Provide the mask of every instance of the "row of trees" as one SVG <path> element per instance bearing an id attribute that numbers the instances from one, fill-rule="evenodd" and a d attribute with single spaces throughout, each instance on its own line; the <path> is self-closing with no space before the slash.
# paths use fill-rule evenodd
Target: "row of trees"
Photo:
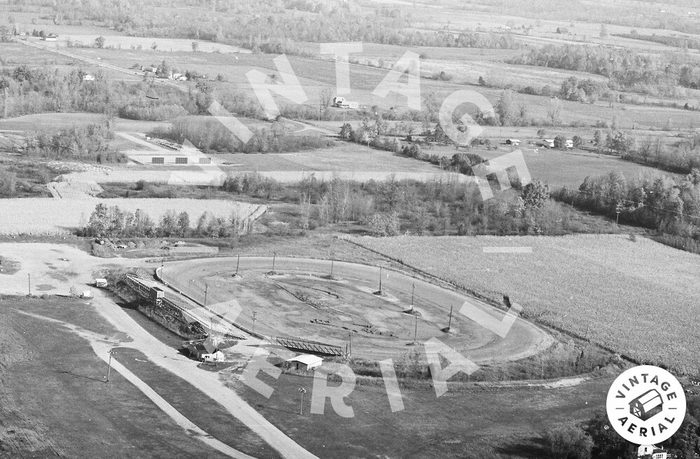
<path id="1" fill-rule="evenodd" d="M 191 227 L 190 216 L 186 211 L 178 213 L 174 210 L 168 210 L 161 217 L 158 223 L 154 222 L 146 212 L 140 209 L 133 212 L 123 210 L 117 206 L 108 206 L 100 202 L 95 208 L 86 226 L 82 231 L 82 235 L 90 237 L 107 238 L 156 237 L 201 237 L 220 238 L 233 237 L 247 232 L 250 228 L 249 222 L 241 219 L 235 211 L 228 219 L 218 217 L 207 211 L 201 214 L 194 227 Z"/>
<path id="2" fill-rule="evenodd" d="M 572 45 L 547 45 L 540 48 L 534 48 L 524 55 L 510 60 L 509 62 L 515 64 L 533 65 L 585 72 L 608 77 L 612 86 L 622 89 L 643 89 L 649 87 L 656 87 L 669 88 L 677 85 L 696 89 L 700 84 L 700 72 L 695 65 L 685 64 L 651 55 L 645 54 L 639 54 L 629 50 L 607 47 L 599 47 Z"/>
<path id="3" fill-rule="evenodd" d="M 270 129 L 253 129 L 253 136 L 245 143 L 217 120 L 213 118 L 199 119 L 188 117 L 175 119 L 169 129 L 161 129 L 154 131 L 152 135 L 169 139 L 181 143 L 187 140 L 200 149 L 207 152 L 226 152 L 259 153 L 284 152 L 299 151 L 329 147 L 333 144 L 333 140 L 316 135 L 297 135 L 287 134 L 280 122 L 274 122 Z"/>
<path id="4" fill-rule="evenodd" d="M 497 48 L 513 49 L 521 45 L 509 34 L 499 34 L 462 31 L 457 33 L 422 31 L 414 25 L 414 20 L 399 9 L 374 8 L 371 12 L 367 13 L 346 2 L 317 2 L 312 6 L 302 5 L 296 0 L 239 1 L 232 4 L 214 3 L 214 8 L 201 7 L 195 15 L 176 15 L 163 10 L 157 1 L 141 2 L 122 0 L 117 4 L 96 0 L 70 2 L 70 8 L 62 4 L 54 4 L 54 9 L 64 22 L 78 22 L 82 19 L 96 20 L 127 34 L 144 36 L 185 38 L 223 42 L 234 41 L 255 50 L 291 53 L 303 49 L 292 42 L 332 42 L 357 41 L 409 46 L 443 46 Z M 192 7 L 186 2 L 177 2 L 183 6 Z M 302 10 L 306 14 L 299 14 L 296 10 Z M 366 27 L 369 22 L 373 27 Z"/>
<path id="5" fill-rule="evenodd" d="M 599 152 L 605 152 L 618 155 L 623 159 L 652 166 L 661 169 L 677 173 L 689 174 L 695 169 L 700 169 L 700 135 L 695 135 L 691 138 L 679 141 L 674 145 L 665 144 L 660 137 L 648 137 L 640 139 L 622 131 L 609 130 L 605 134 L 600 130 L 595 130 L 593 142 Z"/>

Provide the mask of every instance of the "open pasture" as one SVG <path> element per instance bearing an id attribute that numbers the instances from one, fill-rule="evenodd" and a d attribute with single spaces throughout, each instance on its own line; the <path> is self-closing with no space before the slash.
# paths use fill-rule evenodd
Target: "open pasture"
<path id="1" fill-rule="evenodd" d="M 674 249 L 639 236 L 634 242 L 624 235 L 578 235 L 559 237 L 436 237 L 354 238 L 355 242 L 488 297 L 497 298 L 504 294 L 523 306 L 523 313 L 528 317 L 576 334 L 642 362 L 666 365 L 678 372 L 697 371 L 700 352 L 700 329 L 697 325 L 700 301 L 700 256 Z M 487 253 L 484 248 L 495 247 L 532 247 L 532 253 Z"/>

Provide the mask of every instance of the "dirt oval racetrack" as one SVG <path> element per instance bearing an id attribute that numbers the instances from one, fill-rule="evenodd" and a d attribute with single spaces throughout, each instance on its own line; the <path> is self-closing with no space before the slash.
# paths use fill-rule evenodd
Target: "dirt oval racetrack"
<path id="1" fill-rule="evenodd" d="M 380 272 L 378 267 L 337 261 L 332 262 L 333 277 L 329 278 L 332 261 L 300 258 L 277 258 L 273 261 L 270 257 L 240 257 L 239 276 L 234 277 L 238 260 L 232 257 L 194 260 L 166 263 L 160 274 L 169 285 L 202 303 L 206 300 L 209 307 L 235 301 L 237 306 L 229 311 L 220 311 L 229 320 L 245 328 L 267 336 L 299 337 L 351 349 L 353 357 L 375 360 L 405 356 L 418 345 L 435 338 L 477 364 L 517 360 L 537 354 L 552 344 L 553 340 L 544 330 L 518 316 L 503 338 L 486 327 L 483 320 L 471 320 L 474 316 L 490 318 L 495 322 L 503 321 L 505 315 L 503 311 L 463 294 L 393 270 L 383 269 L 381 275 L 382 293 L 378 295 Z M 472 312 L 469 317 L 461 312 L 465 303 Z M 412 297 L 415 314 L 410 314 Z"/>

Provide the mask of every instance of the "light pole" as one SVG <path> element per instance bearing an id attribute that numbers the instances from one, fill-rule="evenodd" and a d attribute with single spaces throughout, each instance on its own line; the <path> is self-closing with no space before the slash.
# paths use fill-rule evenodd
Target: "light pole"
<path id="1" fill-rule="evenodd" d="M 108 366 L 108 372 L 106 378 L 106 382 L 110 382 L 111 366 L 112 354 L 114 349 L 110 349 L 109 353 Z"/>
<path id="2" fill-rule="evenodd" d="M 415 283 L 412 283 L 412 287 L 411 302 L 411 311 L 413 314 L 414 308 L 414 299 L 415 287 Z"/>
<path id="3" fill-rule="evenodd" d="M 276 256 L 276 252 L 273 252 L 273 260 L 272 271 L 274 274 L 275 270 Z"/>
<path id="4" fill-rule="evenodd" d="M 414 345 L 417 344 L 417 319 L 418 319 L 417 315 L 414 315 L 414 338 L 413 343 Z"/>
<path id="5" fill-rule="evenodd" d="M 303 411 L 304 395 L 307 391 L 304 387 L 300 387 L 299 386 L 298 391 L 300 394 L 300 407 L 299 414 L 302 415 L 303 415 Z"/>

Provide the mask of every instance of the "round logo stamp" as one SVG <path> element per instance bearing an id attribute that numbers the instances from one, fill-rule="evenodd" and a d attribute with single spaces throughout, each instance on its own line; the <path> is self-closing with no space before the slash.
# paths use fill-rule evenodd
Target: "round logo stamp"
<path id="1" fill-rule="evenodd" d="M 653 445 L 669 439 L 680 427 L 686 414 L 686 400 L 684 390 L 678 380 L 669 372 L 659 367 L 644 365 L 628 369 L 616 378 L 609 390 L 607 397 L 606 408 L 609 421 L 616 432 L 629 442 L 640 445 Z"/>

